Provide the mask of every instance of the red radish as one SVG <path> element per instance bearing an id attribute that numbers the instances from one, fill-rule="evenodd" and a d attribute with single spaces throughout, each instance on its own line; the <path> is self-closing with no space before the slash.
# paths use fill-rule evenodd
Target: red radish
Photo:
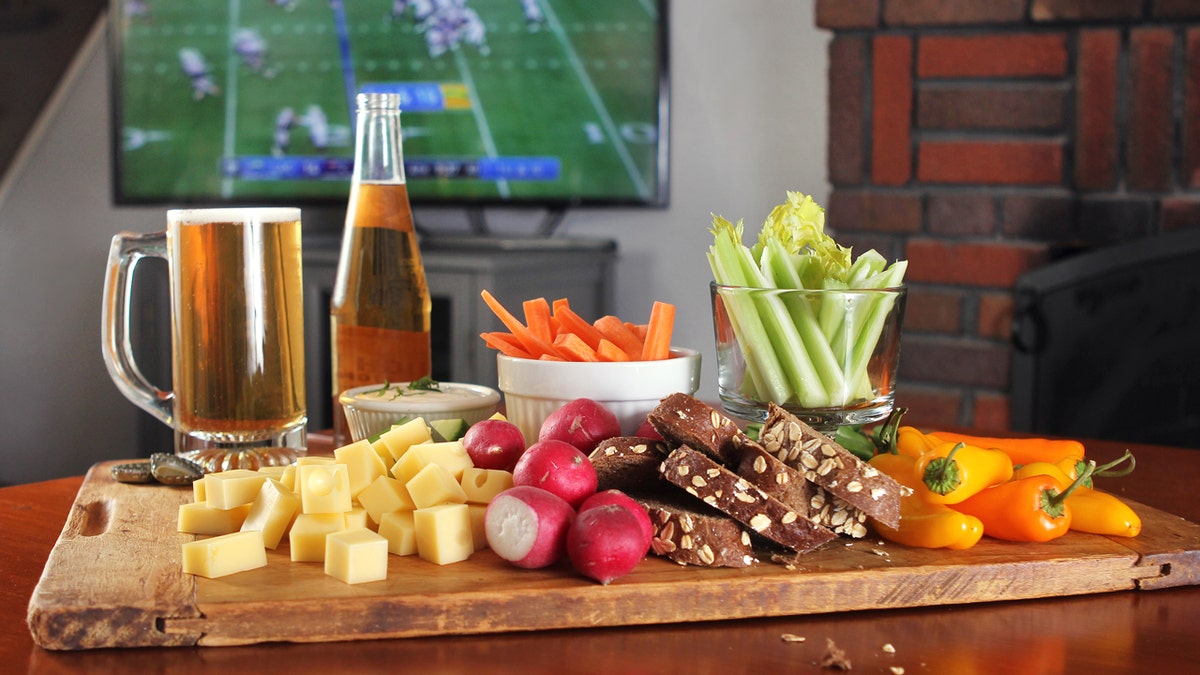
<path id="1" fill-rule="evenodd" d="M 549 415 L 542 425 L 539 432 L 539 440 L 554 439 L 569 443 L 585 454 L 591 453 L 601 441 L 621 435 L 622 431 L 620 423 L 614 414 L 598 402 L 585 398 L 578 398 L 562 406 Z"/>
<path id="2" fill-rule="evenodd" d="M 647 511 L 642 505 L 621 490 L 611 489 L 598 492 L 584 501 L 578 508 L 578 513 L 582 513 L 592 508 L 608 505 L 614 505 L 624 507 L 634 514 L 638 521 L 645 536 L 647 548 L 654 536 L 654 528 Z"/>
<path id="3" fill-rule="evenodd" d="M 638 427 L 634 434 L 634 436 L 662 441 L 665 440 L 662 436 L 649 420 L 646 420 Z"/>
<path id="4" fill-rule="evenodd" d="M 596 472 L 590 460 L 575 446 L 560 440 L 549 439 L 534 443 L 519 458 L 513 470 L 513 483 L 518 486 L 523 485 L 538 487 L 549 491 L 564 499 L 574 508 L 596 492 L 598 481 Z"/>
<path id="5" fill-rule="evenodd" d="M 629 509 L 615 504 L 594 507 L 578 514 L 568 533 L 567 540 L 567 553 L 572 564 L 581 574 L 605 584 L 632 571 L 648 552 L 650 542 L 644 537 L 637 519 Z"/>
<path id="6" fill-rule="evenodd" d="M 496 419 L 486 419 L 471 425 L 461 441 L 476 468 L 497 469 L 511 472 L 517 461 L 526 448 L 524 436 L 518 426 L 506 420 Z"/>
<path id="7" fill-rule="evenodd" d="M 565 551 L 566 538 L 575 516 L 573 508 L 559 497 L 545 490 L 529 486 L 515 486 L 496 495 L 488 505 L 485 514 L 485 532 L 489 548 L 500 557 L 519 567 L 534 569 L 552 565 L 560 559 Z"/>

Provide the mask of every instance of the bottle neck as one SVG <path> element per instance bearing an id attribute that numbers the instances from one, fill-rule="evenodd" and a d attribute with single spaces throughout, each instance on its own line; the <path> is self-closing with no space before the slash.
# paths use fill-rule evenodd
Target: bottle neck
<path id="1" fill-rule="evenodd" d="M 399 110 L 360 106 L 357 111 L 356 150 L 352 181 L 356 183 L 367 182 L 371 183 L 404 184 L 405 180 Z"/>

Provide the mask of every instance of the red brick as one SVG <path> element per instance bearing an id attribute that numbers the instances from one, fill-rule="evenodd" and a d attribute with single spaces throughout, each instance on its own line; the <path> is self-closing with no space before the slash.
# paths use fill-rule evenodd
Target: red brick
<path id="1" fill-rule="evenodd" d="M 1174 197 L 1163 199 L 1160 206 L 1160 227 L 1162 231 L 1170 231 L 1188 228 L 1200 227 L 1200 197 Z"/>
<path id="2" fill-rule="evenodd" d="M 1063 182 L 1063 144 L 1056 140 L 1030 140 L 1021 141 L 923 141 L 918 144 L 917 176 L 920 181 L 926 183 L 1004 185 L 1057 185 Z"/>
<path id="3" fill-rule="evenodd" d="M 1118 62 L 1121 46 L 1121 35 L 1116 29 L 1081 30 L 1078 43 L 1077 92 L 1076 96 L 1075 175 L 1075 187 L 1086 190 L 1112 190 L 1117 183 L 1118 134 L 1117 130 Z"/>
<path id="4" fill-rule="evenodd" d="M 1128 167 L 1127 180 L 1129 188 L 1140 191 L 1165 192 L 1171 188 L 1171 159 L 1173 148 L 1173 113 L 1171 104 L 1174 36 L 1171 28 L 1134 28 L 1130 35 L 1130 70 L 1131 94 L 1127 146 Z"/>
<path id="5" fill-rule="evenodd" d="M 1017 242 L 995 243 L 991 242 L 969 243 L 951 243 L 928 238 L 913 238 L 908 241 L 905 254 L 909 262 L 906 277 L 908 281 L 953 284 L 982 287 L 1011 288 L 1021 274 L 1044 263 L 1048 257 L 1046 245 Z"/>
<path id="6" fill-rule="evenodd" d="M 830 181 L 834 184 L 862 184 L 866 178 L 866 149 L 865 104 L 867 65 L 867 43 L 865 38 L 835 36 L 829 44 L 828 127 L 827 161 Z"/>
<path id="7" fill-rule="evenodd" d="M 947 387 L 925 386 L 899 380 L 896 389 L 895 406 L 908 409 L 903 418 L 905 424 L 928 430 L 942 428 L 963 426 L 962 415 L 964 396 L 960 389 Z"/>
<path id="8" fill-rule="evenodd" d="M 979 296 L 977 332 L 979 336 L 1004 340 L 1010 339 L 1012 332 L 1012 323 L 1014 302 L 1011 294 L 985 293 Z"/>
<path id="9" fill-rule="evenodd" d="M 1030 9 L 1030 16 L 1035 21 L 1096 20 L 1123 19 L 1133 19 L 1142 16 L 1143 0 L 1033 0 Z"/>
<path id="10" fill-rule="evenodd" d="M 1154 18 L 1200 18 L 1200 4 L 1193 0 L 1152 0 L 1151 15 Z"/>
<path id="11" fill-rule="evenodd" d="M 921 231 L 922 213 L 921 196 L 910 193 L 881 192 L 869 190 L 840 190 L 831 194 L 827 212 L 827 222 L 839 231 L 871 231 L 893 233 L 913 233 Z"/>
<path id="12" fill-rule="evenodd" d="M 1061 131 L 1065 128 L 1067 88 L 1064 84 L 1033 83 L 998 87 L 988 87 L 935 84 L 919 87 L 917 94 L 917 127 L 923 129 L 970 130 Z"/>
<path id="13" fill-rule="evenodd" d="M 815 25 L 820 28 L 834 30 L 839 30 L 873 28 L 878 25 L 880 12 L 879 7 L 880 0 L 816 0 L 815 7 Z"/>
<path id="14" fill-rule="evenodd" d="M 910 179 L 912 159 L 910 124 L 913 98 L 911 67 L 913 46 L 910 37 L 885 35 L 873 38 L 872 81 L 872 158 L 871 173 L 873 182 L 884 185 L 902 185 Z"/>
<path id="15" fill-rule="evenodd" d="M 1184 116 L 1181 121 L 1182 129 L 1182 171 L 1181 182 L 1188 188 L 1200 188 L 1200 28 L 1188 28 L 1186 35 L 1186 50 L 1184 66 Z"/>
<path id="16" fill-rule="evenodd" d="M 932 290 L 921 286 L 911 286 L 908 293 L 903 321 L 903 330 L 952 334 L 957 334 L 961 328 L 962 306 L 963 299 L 962 294 L 957 292 Z"/>
<path id="17" fill-rule="evenodd" d="M 1023 22 L 1025 14 L 1025 0 L 989 0 L 985 2 L 963 2 L 959 0 L 906 0 L 898 2 L 893 0 L 884 4 L 884 24 L 891 26 L 992 24 Z"/>
<path id="18" fill-rule="evenodd" d="M 1005 237 L 1053 242 L 1074 239 L 1076 234 L 1075 196 L 1063 190 L 1048 194 L 1044 192 L 1008 194 L 1000 196 L 1000 231 Z"/>
<path id="19" fill-rule="evenodd" d="M 1007 346 L 970 341 L 959 338 L 929 337 L 909 334 L 903 340 L 898 368 L 898 379 L 916 382 L 966 386 L 979 386 L 1006 390 L 1009 384 L 1011 352 Z"/>
<path id="20" fill-rule="evenodd" d="M 983 431 L 991 431 L 1006 432 L 1011 430 L 1011 409 L 1009 396 L 1003 394 L 987 393 L 975 393 L 972 409 L 972 418 L 969 423 L 970 427 Z"/>
<path id="21" fill-rule="evenodd" d="M 1066 33 L 1015 33 L 966 36 L 956 35 L 928 35 L 918 38 L 917 77 L 1008 77 L 1063 76 L 1067 71 Z"/>
<path id="22" fill-rule="evenodd" d="M 996 208 L 995 199 L 992 194 L 975 192 L 967 193 L 934 193 L 929 196 L 927 214 L 928 231 L 931 233 L 955 236 L 980 236 L 992 234 L 996 226 Z"/>

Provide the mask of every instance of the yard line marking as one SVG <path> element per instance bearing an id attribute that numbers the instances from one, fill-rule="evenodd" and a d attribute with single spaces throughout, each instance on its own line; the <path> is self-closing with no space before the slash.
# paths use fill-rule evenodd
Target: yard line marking
<path id="1" fill-rule="evenodd" d="M 453 51 L 455 62 L 472 103 L 471 109 L 485 149 L 489 157 L 498 158 L 498 151 L 490 130 L 488 122 L 476 94 L 476 89 L 470 68 L 460 50 L 455 48 Z M 502 197 L 507 198 L 511 196 L 507 179 L 501 178 L 496 181 L 497 187 Z"/>
<path id="2" fill-rule="evenodd" d="M 597 90 L 566 34 L 553 9 L 548 3 L 544 3 L 544 12 L 552 32 L 562 45 L 569 61 L 599 118 L 604 129 L 628 175 L 641 197 L 649 198 L 650 190 L 622 139 Z"/>
<path id="3" fill-rule="evenodd" d="M 333 13 L 342 71 L 347 107 L 352 121 L 356 118 L 356 106 L 355 102 L 357 89 L 349 43 L 349 30 L 347 24 L 343 5 L 341 0 L 331 0 L 330 6 Z"/>
<path id="4" fill-rule="evenodd" d="M 227 159 L 233 157 L 235 148 L 237 97 L 236 81 L 238 61 L 233 46 L 233 41 L 237 25 L 237 18 L 240 13 L 240 0 L 229 0 L 229 22 L 227 28 L 227 62 L 225 110 L 225 122 L 223 144 L 223 157 Z M 222 178 L 221 185 L 221 193 L 224 198 L 231 198 L 233 189 L 233 179 L 227 175 Z"/>

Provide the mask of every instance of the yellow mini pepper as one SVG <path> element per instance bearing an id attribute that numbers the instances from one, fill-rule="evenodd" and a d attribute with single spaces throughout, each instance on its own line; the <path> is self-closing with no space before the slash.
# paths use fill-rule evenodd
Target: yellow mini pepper
<path id="1" fill-rule="evenodd" d="M 924 548 L 947 548 L 955 550 L 967 549 L 977 544 L 983 534 L 983 526 L 979 519 L 956 511 L 945 505 L 928 503 L 916 491 L 917 482 L 914 476 L 915 458 L 908 455 L 884 453 L 877 455 L 870 460 L 870 464 L 912 491 L 901 497 L 899 526 L 894 529 L 872 519 L 872 524 L 877 533 L 887 540 L 908 546 Z"/>
<path id="2" fill-rule="evenodd" d="M 926 501 L 937 504 L 953 504 L 958 503 L 978 493 L 984 489 L 1010 480 L 1013 475 L 1013 462 L 1004 452 L 970 445 L 960 442 L 946 442 L 937 445 L 921 455 L 914 464 L 915 475 L 919 481 L 917 492 Z"/>

